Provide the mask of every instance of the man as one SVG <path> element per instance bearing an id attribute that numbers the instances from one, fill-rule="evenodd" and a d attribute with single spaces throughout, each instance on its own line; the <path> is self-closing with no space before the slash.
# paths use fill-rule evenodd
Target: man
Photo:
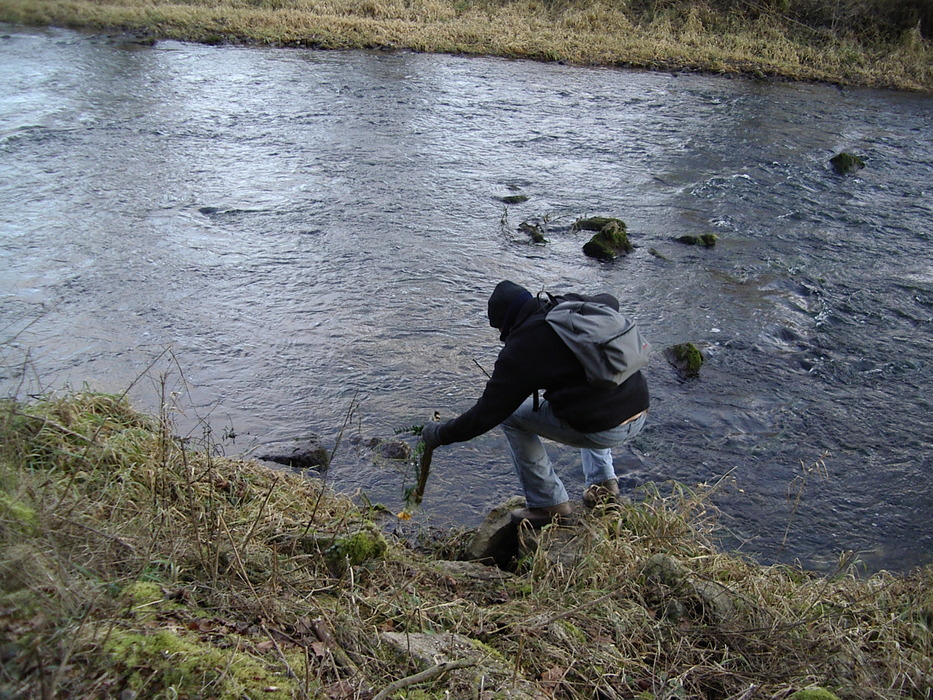
<path id="1" fill-rule="evenodd" d="M 620 385 L 600 389 L 588 384 L 583 366 L 546 320 L 544 307 L 528 290 L 508 280 L 498 283 L 488 302 L 489 325 L 499 330 L 504 344 L 483 394 L 474 406 L 460 416 L 443 423 L 426 423 L 422 436 L 428 448 L 469 440 L 501 424 L 509 444 L 511 455 L 526 498 L 526 507 L 511 512 L 513 522 L 528 521 L 535 528 L 571 515 L 568 493 L 556 474 L 540 438 L 580 448 L 586 487 L 583 499 L 586 506 L 615 502 L 619 492 L 610 449 L 638 435 L 645 423 L 650 399 L 646 379 L 639 370 Z M 567 295 L 569 299 L 601 301 L 618 309 L 619 301 L 607 293 L 591 297 Z"/>

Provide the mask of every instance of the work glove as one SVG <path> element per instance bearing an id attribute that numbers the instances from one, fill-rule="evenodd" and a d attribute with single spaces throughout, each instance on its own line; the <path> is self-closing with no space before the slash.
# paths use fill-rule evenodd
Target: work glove
<path id="1" fill-rule="evenodd" d="M 424 426 L 422 430 L 421 436 L 427 448 L 433 450 L 441 445 L 441 440 L 439 435 L 439 431 L 442 424 L 437 421 L 428 421 Z"/>

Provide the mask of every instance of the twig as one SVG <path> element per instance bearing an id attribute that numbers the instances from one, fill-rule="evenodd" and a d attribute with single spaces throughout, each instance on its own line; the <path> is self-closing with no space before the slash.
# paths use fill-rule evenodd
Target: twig
<path id="1" fill-rule="evenodd" d="M 266 620 L 272 619 L 261 598 L 256 591 L 250 580 L 232 535 L 222 515 L 219 515 L 220 522 L 228 538 L 232 548 L 234 556 L 239 567 L 241 576 L 255 598 Z"/>
<path id="2" fill-rule="evenodd" d="M 272 642 L 280 658 L 286 669 L 287 675 L 288 677 L 297 679 L 297 676 L 285 656 L 278 642 L 274 637 L 264 623 L 262 626 L 263 630 Z"/>
<path id="3" fill-rule="evenodd" d="M 245 548 L 251 538 L 256 527 L 273 492 L 274 488 L 278 485 L 279 477 L 276 476 L 265 497 L 256 516 L 253 521 L 241 544 L 241 548 Z"/>
<path id="4" fill-rule="evenodd" d="M 51 427 L 67 435 L 80 440 L 87 444 L 93 444 L 97 437 L 97 433 L 91 438 L 82 435 L 54 421 L 47 417 L 41 417 L 28 414 L 17 411 L 13 411 L 15 415 L 25 419 L 42 423 L 39 430 L 46 425 Z"/>
<path id="5" fill-rule="evenodd" d="M 113 541 L 125 547 L 135 554 L 138 554 L 138 550 L 131 544 L 119 536 L 110 534 L 70 518 L 59 515 L 56 513 L 49 514 L 55 518 L 64 522 L 81 527 L 102 537 Z"/>
<path id="6" fill-rule="evenodd" d="M 617 589 L 604 594 L 592 600 L 582 604 L 572 609 L 547 617 L 539 616 L 530 618 L 521 624 L 520 628 L 524 636 L 530 628 L 543 628 L 558 620 L 569 617 L 600 603 L 610 598 L 620 591 Z"/>
<path id="7" fill-rule="evenodd" d="M 491 375 L 485 370 L 475 358 L 472 359 L 474 360 L 472 360 L 481 371 L 486 375 L 486 377 L 491 379 Z"/>
<path id="8" fill-rule="evenodd" d="M 523 654 L 526 636 L 523 633 L 519 638 L 519 643 L 517 652 L 515 656 L 511 681 L 511 687 L 515 688 L 519 674 L 520 667 Z"/>
<path id="9" fill-rule="evenodd" d="M 454 670 L 471 667 L 476 665 L 475 661 L 467 659 L 461 659 L 461 660 L 446 662 L 438 664 L 416 674 L 394 681 L 373 697 L 373 700 L 385 700 L 400 689 L 423 682 L 430 680 Z"/>
<path id="10" fill-rule="evenodd" d="M 327 628 L 322 618 L 316 618 L 310 621 L 310 626 L 315 635 L 330 651 L 335 663 L 355 677 L 362 677 L 358 667 L 348 656 L 336 641 Z"/>
<path id="11" fill-rule="evenodd" d="M 75 646 L 78 640 L 81 639 L 81 632 L 85 625 L 91 612 L 96 606 L 97 600 L 95 595 L 95 600 L 91 601 L 86 607 L 82 615 L 78 626 L 74 633 L 70 636 L 70 640 L 66 646 L 60 662 L 57 667 L 52 679 L 51 686 L 51 693 L 50 697 L 55 697 L 57 689 L 61 681 L 65 671 L 68 667 L 68 663 L 74 651 Z"/>
<path id="12" fill-rule="evenodd" d="M 429 448 L 425 443 L 424 449 L 421 455 L 417 483 L 411 497 L 411 502 L 416 506 L 421 504 L 430 470 L 433 453 L 433 448 Z M 432 417 L 432 421 L 440 421 L 440 416 L 439 412 L 435 411 Z"/>
<path id="13" fill-rule="evenodd" d="M 340 444 L 343 435 L 356 409 L 356 400 L 359 393 L 357 389 L 349 406 L 342 425 L 328 459 L 328 468 L 324 470 L 320 488 L 313 508 L 301 537 L 306 536 L 310 530 L 316 518 L 317 512 L 323 497 L 329 471 L 329 465 L 332 461 Z"/>

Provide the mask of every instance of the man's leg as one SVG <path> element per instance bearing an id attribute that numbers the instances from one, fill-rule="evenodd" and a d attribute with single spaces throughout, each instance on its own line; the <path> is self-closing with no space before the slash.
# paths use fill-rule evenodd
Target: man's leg
<path id="1" fill-rule="evenodd" d="M 560 421 L 554 417 L 549 410 L 543 410 L 547 403 L 542 401 L 538 411 L 533 411 L 533 403 L 530 398 L 502 424 L 503 429 L 509 444 L 512 460 L 525 494 L 527 506 L 531 508 L 543 508 L 563 503 L 569 500 L 566 489 L 554 470 L 539 434 L 547 435 L 555 428 L 560 429 Z"/>
<path id="2" fill-rule="evenodd" d="M 590 486 L 594 484 L 600 484 L 606 481 L 616 478 L 611 450 L 610 448 L 595 449 L 587 448 L 581 448 L 580 451 L 583 471 L 585 479 L 585 485 Z"/>
<path id="3" fill-rule="evenodd" d="M 610 449 L 631 439 L 640 432 L 646 422 L 646 415 L 642 415 L 636 420 L 599 433 L 584 434 L 569 426 L 554 415 L 547 400 L 540 401 L 538 410 L 534 411 L 533 400 L 529 397 L 502 425 L 511 449 L 514 464 L 525 492 L 529 507 L 539 508 L 567 501 L 569 497 L 562 483 L 555 473 L 540 438 L 544 437 L 563 444 L 580 448 L 586 485 L 603 483 L 616 478 Z"/>
<path id="4" fill-rule="evenodd" d="M 619 491 L 618 483 L 613 464 L 611 450 L 608 446 L 599 448 L 581 448 L 581 456 L 586 486 L 583 496 L 584 505 L 591 508 L 601 503 L 617 503 Z M 591 442 L 606 445 L 618 446 L 636 436 L 644 426 L 647 414 L 643 414 L 636 419 L 612 429 L 587 436 Z"/>

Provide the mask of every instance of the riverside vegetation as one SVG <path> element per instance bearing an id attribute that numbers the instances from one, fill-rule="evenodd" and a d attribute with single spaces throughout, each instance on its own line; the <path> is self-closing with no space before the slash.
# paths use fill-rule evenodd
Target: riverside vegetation
<path id="1" fill-rule="evenodd" d="M 677 486 L 647 489 L 631 506 L 585 516 L 573 556 L 553 557 L 546 529 L 534 549 L 508 571 L 457 560 L 467 533 L 419 540 L 397 538 L 379 521 L 395 517 L 330 491 L 324 482 L 245 460 L 225 458 L 173 436 L 168 410 L 157 418 L 139 414 L 122 397 L 87 392 L 0 404 L 0 694 L 4 698 L 506 698 L 933 698 L 933 568 L 858 578 L 844 555 L 834 575 L 816 575 L 788 566 L 763 566 L 715 548 L 715 514 L 706 493 Z M 425 634 L 457 640 L 470 654 L 419 661 L 404 646 Z"/>
<path id="2" fill-rule="evenodd" d="M 212 43 L 237 43 L 326 48 L 391 48 L 430 52 L 480 54 L 581 64 L 730 73 L 926 91 L 933 89 L 933 50 L 929 39 L 933 26 L 933 3 L 926 0 L 571 0 L 0 0 L 0 21 L 134 32 L 142 42 L 166 38 Z"/>

